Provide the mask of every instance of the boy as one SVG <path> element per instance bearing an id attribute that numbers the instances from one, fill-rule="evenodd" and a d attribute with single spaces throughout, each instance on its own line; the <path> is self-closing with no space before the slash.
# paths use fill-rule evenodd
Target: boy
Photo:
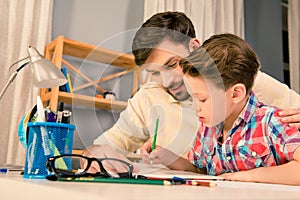
<path id="1" fill-rule="evenodd" d="M 300 131 L 295 127 L 291 127 L 280 121 L 278 115 L 279 109 L 264 105 L 257 100 L 252 90 L 253 83 L 260 66 L 257 56 L 248 43 L 237 36 L 230 34 L 221 34 L 213 36 L 204 42 L 201 48 L 194 51 L 184 60 L 179 63 L 183 69 L 185 83 L 196 107 L 196 112 L 201 124 L 193 147 L 187 156 L 192 163 L 182 157 L 178 158 L 175 154 L 163 148 L 156 149 L 149 156 L 154 159 L 154 163 L 161 163 L 173 169 L 187 170 L 205 173 L 212 175 L 220 175 L 229 180 L 248 181 L 300 185 Z"/>

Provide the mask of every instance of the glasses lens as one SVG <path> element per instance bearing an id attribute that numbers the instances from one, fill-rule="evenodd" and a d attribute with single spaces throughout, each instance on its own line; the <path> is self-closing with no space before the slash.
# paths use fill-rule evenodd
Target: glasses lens
<path id="1" fill-rule="evenodd" d="M 58 175 L 68 175 L 70 176 L 79 175 L 85 171 L 87 164 L 87 159 L 77 156 L 65 156 L 55 159 L 54 163 L 54 167 Z"/>
<path id="2" fill-rule="evenodd" d="M 120 160 L 116 160 L 107 158 L 107 159 L 102 160 L 101 162 L 104 168 L 111 177 L 120 178 L 130 178 L 132 173 L 132 170 L 129 164 L 121 161 Z"/>
<path id="3" fill-rule="evenodd" d="M 131 178 L 132 172 L 132 166 L 128 163 L 121 160 L 110 158 L 101 159 L 99 160 L 93 159 L 93 160 L 88 167 L 88 158 L 86 158 L 74 155 L 65 155 L 54 160 L 54 167 L 55 173 L 59 176 L 70 176 L 74 177 L 83 176 L 101 176 L 105 177 L 126 178 Z M 100 163 L 106 171 L 101 170 Z"/>

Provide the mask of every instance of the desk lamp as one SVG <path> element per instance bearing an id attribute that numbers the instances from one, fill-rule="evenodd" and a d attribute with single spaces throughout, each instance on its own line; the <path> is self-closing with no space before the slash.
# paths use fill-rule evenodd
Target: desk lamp
<path id="1" fill-rule="evenodd" d="M 31 68 L 33 75 L 33 84 L 35 87 L 42 88 L 50 88 L 59 86 L 64 84 L 68 82 L 67 81 L 65 77 L 59 69 L 51 62 L 40 54 L 36 48 L 29 46 L 28 50 L 28 54 L 29 56 L 18 61 L 12 64 L 9 69 L 10 69 L 15 65 L 21 62 L 25 62 L 13 72 L 0 94 L 0 100 L 1 100 L 9 85 L 13 82 L 19 71 L 29 64 Z"/>

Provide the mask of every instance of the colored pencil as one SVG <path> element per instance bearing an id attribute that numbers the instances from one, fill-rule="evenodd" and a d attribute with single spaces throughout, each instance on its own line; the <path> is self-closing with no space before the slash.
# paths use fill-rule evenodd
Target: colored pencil
<path id="1" fill-rule="evenodd" d="M 190 180 L 186 180 L 186 185 L 199 186 L 212 187 L 216 187 L 217 185 L 217 183 L 205 181 Z"/>
<path id="2" fill-rule="evenodd" d="M 174 185 L 175 183 L 170 182 L 172 181 L 164 180 L 150 180 L 146 179 L 122 178 L 107 178 L 89 177 L 80 177 L 78 178 L 58 178 L 59 181 L 65 181 L 84 182 L 92 182 L 109 183 L 113 183 L 132 184 L 141 184 L 158 185 Z"/>
<path id="3" fill-rule="evenodd" d="M 158 130 L 159 118 L 156 119 L 156 124 L 153 138 L 152 145 L 152 152 L 156 147 L 156 142 L 157 134 Z M 151 166 L 154 159 L 152 158 L 150 158 L 150 162 Z"/>
<path id="4" fill-rule="evenodd" d="M 159 119 L 158 117 L 156 120 L 156 123 L 154 135 L 152 143 L 152 152 L 154 150 L 156 146 L 156 141 L 158 129 Z"/>

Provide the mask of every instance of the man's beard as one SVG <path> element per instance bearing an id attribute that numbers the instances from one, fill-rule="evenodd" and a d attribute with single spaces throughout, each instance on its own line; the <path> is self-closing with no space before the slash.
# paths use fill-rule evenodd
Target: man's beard
<path id="1" fill-rule="evenodd" d="M 178 84 L 175 83 L 168 87 L 168 90 L 167 90 L 170 95 L 174 97 L 177 101 L 185 101 L 189 99 L 190 97 L 190 96 L 186 89 L 184 89 L 180 91 L 175 94 L 171 93 L 170 90 L 173 90 L 171 89 L 181 86 L 179 85 L 183 85 L 183 81 L 182 83 Z"/>

